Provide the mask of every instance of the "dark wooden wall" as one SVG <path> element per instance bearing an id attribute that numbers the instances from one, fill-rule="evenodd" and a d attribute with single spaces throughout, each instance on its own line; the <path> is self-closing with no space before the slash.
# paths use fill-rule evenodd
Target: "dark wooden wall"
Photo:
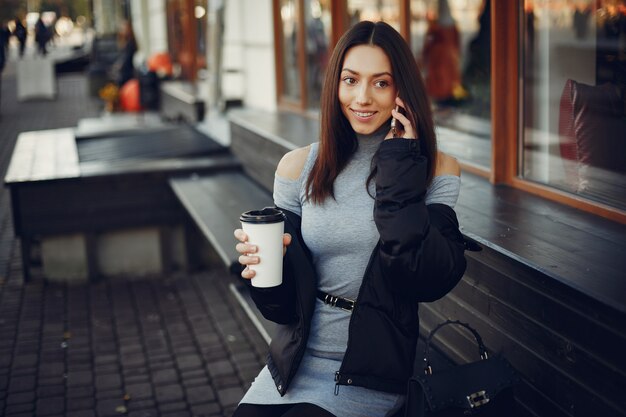
<path id="1" fill-rule="evenodd" d="M 471 323 L 479 332 L 490 350 L 504 355 L 523 376 L 523 381 L 516 391 L 523 416 L 626 416 L 626 355 L 626 322 L 623 315 L 576 291 L 559 283 L 539 272 L 485 246 L 482 252 L 467 253 L 468 269 L 462 281 L 449 295 L 436 302 L 422 305 L 420 311 L 423 331 L 428 331 L 445 318 L 454 318 Z M 459 330 L 449 329 L 438 333 L 438 347 L 455 362 L 460 363 L 476 360 L 475 344 L 471 336 Z"/>

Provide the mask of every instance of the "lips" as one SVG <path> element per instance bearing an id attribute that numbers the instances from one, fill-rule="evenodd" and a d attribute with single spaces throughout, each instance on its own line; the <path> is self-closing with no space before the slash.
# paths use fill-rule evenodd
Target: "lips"
<path id="1" fill-rule="evenodd" d="M 352 109 L 350 109 L 352 113 L 357 119 L 362 121 L 366 121 L 372 118 L 377 112 L 375 111 L 359 111 Z"/>

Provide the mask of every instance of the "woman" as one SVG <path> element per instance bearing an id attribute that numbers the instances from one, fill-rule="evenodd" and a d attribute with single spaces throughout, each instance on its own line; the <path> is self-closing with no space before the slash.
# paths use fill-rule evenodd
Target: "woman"
<path id="1" fill-rule="evenodd" d="M 279 324 L 271 342 L 268 362 L 242 400 L 233 416 L 388 416 L 398 411 L 403 403 L 406 383 L 412 372 L 418 333 L 418 302 L 439 299 L 457 284 L 465 269 L 462 238 L 453 208 L 460 187 L 459 168 L 454 159 L 437 152 L 431 110 L 417 66 L 404 39 L 386 23 L 360 22 L 340 38 L 329 63 L 322 95 L 320 142 L 285 154 L 277 167 L 274 189 L 274 203 L 286 213 L 283 284 L 269 289 L 251 288 L 251 295 L 265 317 Z M 253 266 L 261 261 L 242 230 L 235 230 L 240 263 L 246 267 L 240 275 L 248 280 L 254 277 Z M 398 122 L 395 138 L 389 127 L 393 116 Z"/>
<path id="2" fill-rule="evenodd" d="M 18 39 L 19 45 L 19 56 L 21 59 L 24 55 L 25 48 L 27 37 L 27 31 L 26 27 L 22 23 L 22 21 L 18 18 L 14 19 L 15 27 L 13 31 L 13 35 Z"/>

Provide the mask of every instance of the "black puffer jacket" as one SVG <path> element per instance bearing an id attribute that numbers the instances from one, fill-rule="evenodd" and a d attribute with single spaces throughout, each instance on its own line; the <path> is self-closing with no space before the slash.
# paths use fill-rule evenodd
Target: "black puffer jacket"
<path id="1" fill-rule="evenodd" d="M 387 392 L 404 393 L 407 381 L 412 373 L 419 328 L 418 302 L 437 300 L 450 291 L 460 280 L 466 268 L 463 239 L 454 210 L 443 204 L 425 205 L 427 161 L 420 153 L 419 140 L 392 139 L 382 142 L 376 158 L 377 173 L 374 218 L 380 235 L 380 239 L 369 260 L 351 318 L 348 345 L 342 364 L 335 377 L 337 385 L 354 385 Z M 315 303 L 317 278 L 308 249 L 303 242 L 300 227 L 300 217 L 284 209 L 286 215 L 285 232 L 290 233 L 293 239 L 285 254 L 283 284 L 278 287 L 261 289 L 250 287 L 253 300 L 266 318 L 280 324 L 270 344 L 268 366 L 280 394 L 284 395 L 298 368 L 306 347 Z"/>

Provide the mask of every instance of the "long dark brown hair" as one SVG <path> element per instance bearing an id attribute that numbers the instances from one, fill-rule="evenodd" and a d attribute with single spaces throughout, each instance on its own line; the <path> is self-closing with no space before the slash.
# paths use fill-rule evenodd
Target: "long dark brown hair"
<path id="1" fill-rule="evenodd" d="M 364 21 L 355 25 L 341 37 L 334 49 L 327 68 L 322 92 L 320 117 L 321 121 L 319 152 L 306 184 L 306 196 L 314 203 L 323 203 L 327 197 L 334 197 L 334 181 L 347 164 L 358 147 L 357 137 L 349 122 L 342 112 L 338 94 L 340 75 L 345 55 L 350 48 L 360 45 L 371 45 L 380 47 L 386 54 L 391 63 L 393 80 L 401 98 L 410 112 L 407 116 L 416 129 L 421 145 L 421 151 L 428 161 L 428 171 L 427 184 L 431 181 L 434 174 L 437 150 L 433 119 L 429 100 L 426 94 L 423 79 L 410 49 L 400 34 L 387 23 Z M 374 170 L 366 182 L 368 182 L 375 176 Z"/>

